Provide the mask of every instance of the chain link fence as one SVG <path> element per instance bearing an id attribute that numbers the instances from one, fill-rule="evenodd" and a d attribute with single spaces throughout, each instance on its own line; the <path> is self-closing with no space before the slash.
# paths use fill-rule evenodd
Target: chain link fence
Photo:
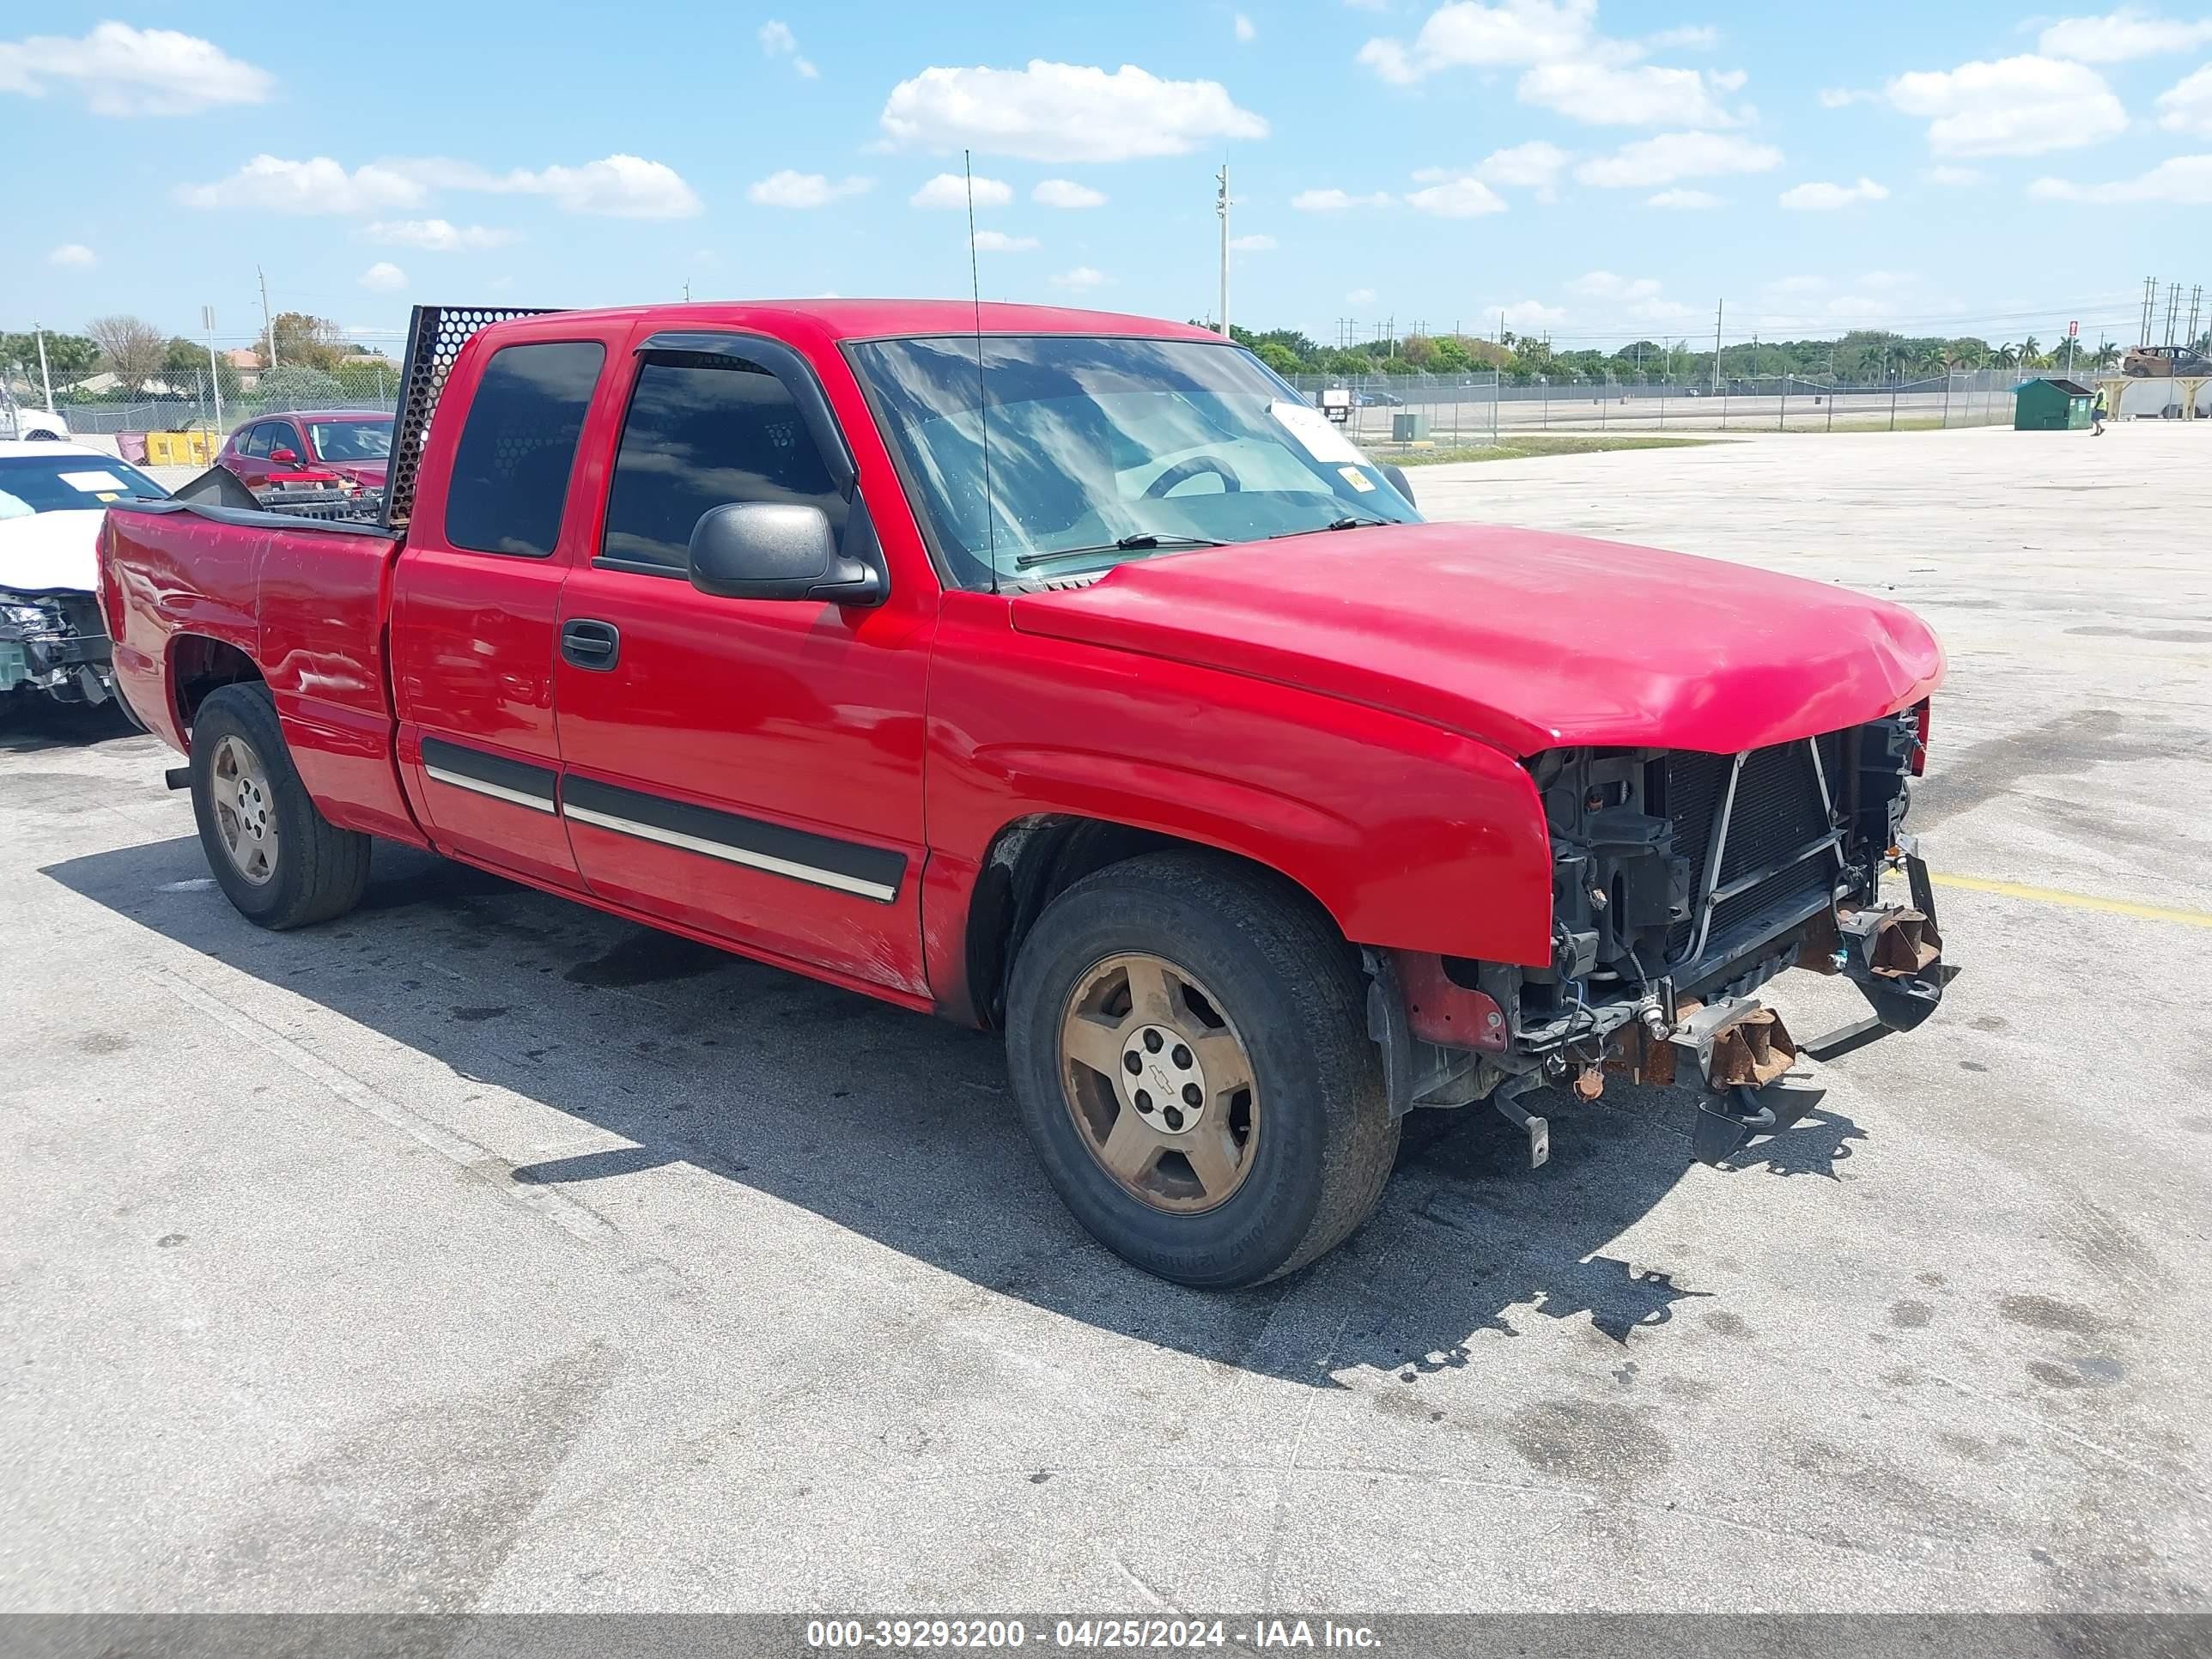
<path id="1" fill-rule="evenodd" d="M 1849 384 L 1789 375 L 1726 380 L 1717 386 L 1654 380 L 1513 386 L 1498 374 L 1439 375 L 1297 376 L 1291 382 L 1309 401 L 1319 403 L 1324 389 L 1349 389 L 1354 397 L 1347 433 L 1364 446 L 1382 449 L 1497 445 L 1533 433 L 1668 432 L 1912 430 L 2011 423 L 2014 392 L 2022 377 L 2018 370 L 1984 368 L 1920 380 Z"/>
<path id="2" fill-rule="evenodd" d="M 398 367 L 381 360 L 328 370 L 285 367 L 262 372 L 250 390 L 226 374 L 219 385 L 211 371 L 167 372 L 129 396 L 75 394 L 75 388 L 56 388 L 55 405 L 76 434 L 110 434 L 129 431 L 202 431 L 221 434 L 263 415 L 282 412 L 395 408 L 398 396 Z"/>

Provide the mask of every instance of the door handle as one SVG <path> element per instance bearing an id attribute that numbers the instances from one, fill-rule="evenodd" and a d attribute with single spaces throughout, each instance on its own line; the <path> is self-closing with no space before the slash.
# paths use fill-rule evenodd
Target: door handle
<path id="1" fill-rule="evenodd" d="M 582 669 L 603 672 L 615 667 L 619 654 L 620 639 L 618 629 L 605 622 L 579 618 L 564 623 L 561 631 L 561 653 L 568 663 Z"/>

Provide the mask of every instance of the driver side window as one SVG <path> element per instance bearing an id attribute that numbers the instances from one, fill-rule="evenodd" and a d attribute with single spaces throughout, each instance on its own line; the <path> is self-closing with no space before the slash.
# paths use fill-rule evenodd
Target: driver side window
<path id="1" fill-rule="evenodd" d="M 792 503 L 817 506 L 828 517 L 833 538 L 842 540 L 849 504 L 840 495 L 794 398 L 777 377 L 749 362 L 718 354 L 656 351 L 641 362 L 611 483 L 600 557 L 620 565 L 681 574 L 688 570 L 690 535 L 701 516 L 714 507 L 733 502 Z"/>

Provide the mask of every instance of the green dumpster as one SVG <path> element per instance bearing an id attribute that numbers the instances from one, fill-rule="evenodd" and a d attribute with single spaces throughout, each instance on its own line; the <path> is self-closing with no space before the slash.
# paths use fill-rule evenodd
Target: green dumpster
<path id="1" fill-rule="evenodd" d="M 2039 378 L 2027 380 L 2015 388 L 2015 429 L 2021 431 L 2045 431 L 2086 429 L 2092 424 L 2093 392 L 2080 384 L 2063 379 Z"/>

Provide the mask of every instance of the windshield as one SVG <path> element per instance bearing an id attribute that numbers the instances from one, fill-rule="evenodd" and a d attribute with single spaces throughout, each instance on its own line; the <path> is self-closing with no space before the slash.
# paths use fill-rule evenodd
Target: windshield
<path id="1" fill-rule="evenodd" d="M 988 514 L 985 509 L 983 423 L 978 417 L 978 339 L 969 336 L 862 343 L 852 354 L 921 497 L 933 539 L 957 581 L 972 587 L 1000 583 L 1072 574 L 1203 543 L 1245 542 L 1357 523 L 1418 521 L 1416 510 L 1337 428 L 1244 349 L 1200 342 L 1046 335 L 983 338 L 981 380 L 988 386 Z"/>
<path id="2" fill-rule="evenodd" d="M 94 454 L 67 454 L 0 459 L 0 518 L 61 510 L 100 510 L 111 501 L 128 498 L 165 499 L 168 492 L 144 474 L 125 463 Z"/>
<path id="3" fill-rule="evenodd" d="M 388 418 L 344 420 L 308 420 L 307 425 L 316 459 L 329 461 L 384 461 L 389 457 L 393 422 Z"/>

